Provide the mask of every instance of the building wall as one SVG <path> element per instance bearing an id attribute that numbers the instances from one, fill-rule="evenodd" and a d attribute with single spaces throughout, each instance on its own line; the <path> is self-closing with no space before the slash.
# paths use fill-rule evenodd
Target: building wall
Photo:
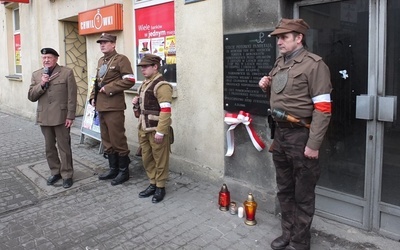
<path id="1" fill-rule="evenodd" d="M 172 165 L 179 166 L 183 172 L 190 170 L 203 173 L 211 178 L 222 177 L 224 172 L 224 154 L 223 97 L 223 67 L 222 60 L 223 56 L 222 43 L 222 1 L 203 1 L 185 5 L 183 1 L 175 1 L 176 11 L 175 15 L 177 47 L 178 54 L 177 59 L 178 85 L 177 92 L 178 96 L 174 104 L 173 115 L 173 125 L 176 129 L 176 141 L 172 149 L 174 161 Z M 176 163 L 178 159 L 182 161 Z"/>
<path id="2" fill-rule="evenodd" d="M 283 11 L 288 9 L 286 1 L 264 0 L 243 1 L 225 0 L 220 1 L 206 0 L 188 4 L 183 1 L 175 1 L 175 13 L 177 60 L 177 80 L 176 97 L 173 102 L 173 125 L 175 132 L 175 142 L 172 146 L 170 169 L 185 174 L 195 174 L 200 178 L 227 183 L 234 200 L 244 201 L 248 192 L 253 192 L 262 209 L 275 212 L 275 188 L 274 171 L 270 154 L 265 150 L 259 153 L 252 145 L 244 127 L 238 127 L 235 132 L 237 147 L 232 157 L 225 157 L 226 132 L 228 128 L 224 123 L 223 91 L 224 83 L 224 50 L 223 35 L 273 29 Z M 9 60 L 5 57 L 0 58 L 1 64 L 9 67 L 0 67 L 0 108 L 34 120 L 37 104 L 28 101 L 27 96 L 32 71 L 42 68 L 39 51 L 43 47 L 53 47 L 60 53 L 59 64 L 65 65 L 64 30 L 63 21 L 77 22 L 77 16 L 80 12 L 115 3 L 122 3 L 124 11 L 124 30 L 120 32 L 112 32 L 117 35 L 117 51 L 128 56 L 134 64 L 135 47 L 134 26 L 134 0 L 86 0 L 71 0 L 67 1 L 57 0 L 53 1 L 33 1 L 29 4 L 20 4 L 23 72 L 21 81 L 12 81 L 5 78 L 13 70 Z M 126 96 L 126 134 L 132 151 L 138 146 L 137 137 L 137 122 L 133 115 L 131 101 L 135 93 L 130 91 Z M 88 81 L 96 72 L 97 61 L 102 55 L 96 42 L 99 34 L 86 36 L 87 73 Z M 13 48 L 6 47 L 11 44 L 12 32 L 6 24 L 0 31 L 0 53 L 12 57 Z M 254 117 L 253 125 L 267 143 L 271 142 L 266 133 L 266 117 Z M 10 23 L 10 12 L 0 7 L 0 23 Z"/>

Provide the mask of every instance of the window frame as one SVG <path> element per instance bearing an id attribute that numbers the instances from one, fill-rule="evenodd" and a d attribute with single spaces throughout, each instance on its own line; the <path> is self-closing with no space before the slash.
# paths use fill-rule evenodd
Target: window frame
<path id="1" fill-rule="evenodd" d="M 19 39 L 19 43 L 21 43 L 21 39 L 20 20 L 20 8 L 18 7 L 12 9 L 13 33 L 13 65 L 14 73 L 17 75 L 22 75 L 22 66 L 21 64 L 17 65 L 17 61 L 20 61 L 21 57 L 21 50 L 18 51 L 16 47 L 18 41 L 15 40 L 18 35 Z M 19 52 L 19 60 L 17 57 L 17 52 Z M 18 12 L 18 16 L 17 17 L 16 12 Z M 21 46 L 21 44 L 18 45 Z"/>

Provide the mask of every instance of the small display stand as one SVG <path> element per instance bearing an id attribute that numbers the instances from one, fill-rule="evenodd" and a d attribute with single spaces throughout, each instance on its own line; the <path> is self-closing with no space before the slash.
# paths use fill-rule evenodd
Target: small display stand
<path id="1" fill-rule="evenodd" d="M 94 107 L 89 103 L 87 103 L 85 109 L 84 116 L 82 121 L 81 132 L 80 143 L 83 144 L 84 142 L 85 136 L 88 136 L 99 141 L 100 141 L 99 151 L 99 155 L 103 153 L 103 146 L 101 141 L 100 126 L 100 122 L 98 114 Z"/>

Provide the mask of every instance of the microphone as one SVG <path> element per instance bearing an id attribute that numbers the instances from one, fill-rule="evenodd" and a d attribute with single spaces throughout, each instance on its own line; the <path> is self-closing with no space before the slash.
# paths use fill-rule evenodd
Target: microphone
<path id="1" fill-rule="evenodd" d="M 43 74 L 48 74 L 49 76 L 50 72 L 50 69 L 48 67 L 44 67 L 43 72 Z M 46 90 L 49 86 L 49 84 L 47 81 L 45 84 L 45 85 Z"/>

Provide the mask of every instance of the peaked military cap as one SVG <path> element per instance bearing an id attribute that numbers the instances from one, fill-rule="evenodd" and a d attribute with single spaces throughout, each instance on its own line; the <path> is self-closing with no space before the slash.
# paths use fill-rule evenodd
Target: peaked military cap
<path id="1" fill-rule="evenodd" d="M 100 37 L 97 41 L 97 43 L 99 43 L 103 41 L 104 42 L 110 42 L 115 43 L 117 39 L 117 37 L 113 35 L 106 33 L 102 33 Z"/>
<path id="2" fill-rule="evenodd" d="M 138 65 L 138 66 L 151 65 L 156 64 L 160 65 L 160 61 L 162 60 L 159 56 L 152 54 L 148 53 L 147 55 L 146 53 L 144 57 L 143 57 Z"/>
<path id="3" fill-rule="evenodd" d="M 51 48 L 42 48 L 41 51 L 40 51 L 42 55 L 49 54 L 51 54 L 55 56 L 59 57 L 59 55 L 57 51 Z"/>
<path id="4" fill-rule="evenodd" d="M 281 34 L 292 32 L 297 32 L 303 34 L 304 36 L 309 28 L 310 28 L 308 24 L 302 19 L 287 19 L 283 18 L 278 25 L 273 32 L 268 35 L 271 36 L 275 36 Z"/>

